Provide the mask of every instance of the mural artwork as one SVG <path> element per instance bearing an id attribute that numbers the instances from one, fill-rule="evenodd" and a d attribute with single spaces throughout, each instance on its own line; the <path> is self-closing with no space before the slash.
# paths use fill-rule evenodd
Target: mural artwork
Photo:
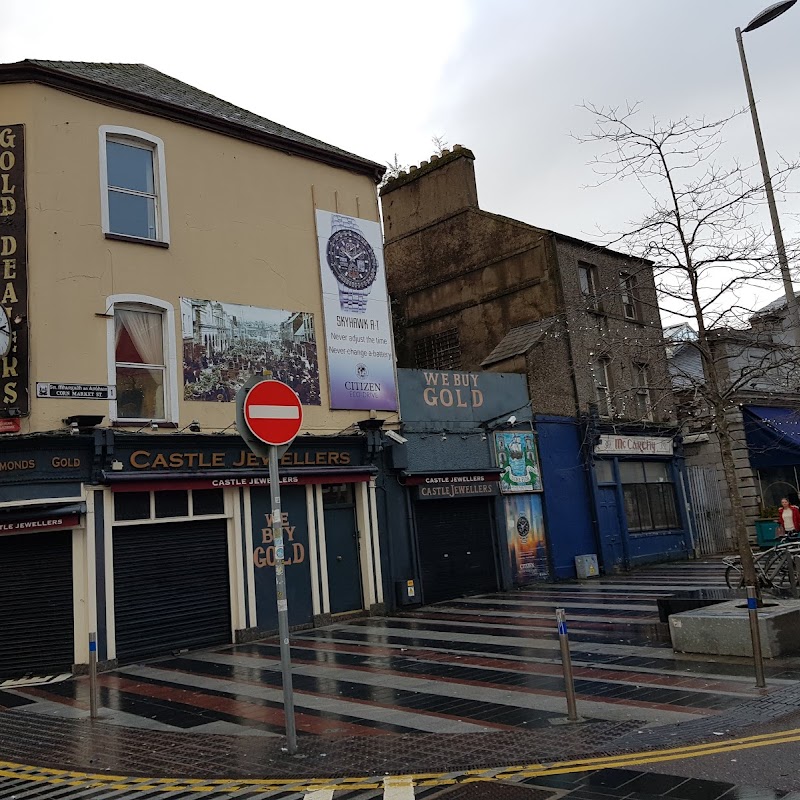
<path id="1" fill-rule="evenodd" d="M 501 469 L 500 486 L 502 494 L 510 494 L 542 491 L 541 474 L 535 439 L 533 432 L 517 431 L 494 432 L 497 465 Z"/>

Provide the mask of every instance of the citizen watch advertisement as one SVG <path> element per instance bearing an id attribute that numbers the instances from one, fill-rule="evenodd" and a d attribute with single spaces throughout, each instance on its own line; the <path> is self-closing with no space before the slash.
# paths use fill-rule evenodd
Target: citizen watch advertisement
<path id="1" fill-rule="evenodd" d="M 325 342 L 330 388 L 330 405 L 332 409 L 397 410 L 397 398 L 389 307 L 382 248 L 382 235 L 379 223 L 331 212 L 316 210 L 316 218 L 325 327 Z"/>

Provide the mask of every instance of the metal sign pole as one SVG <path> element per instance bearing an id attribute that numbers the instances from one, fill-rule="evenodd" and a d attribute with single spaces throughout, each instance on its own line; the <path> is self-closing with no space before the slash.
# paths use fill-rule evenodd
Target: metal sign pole
<path id="1" fill-rule="evenodd" d="M 98 716 L 97 701 L 97 640 L 95 632 L 89 632 L 89 678 L 90 700 L 90 717 L 93 721 Z"/>
<path id="2" fill-rule="evenodd" d="M 756 687 L 761 688 L 766 687 L 758 615 L 757 591 L 754 586 L 746 586 L 747 596 L 747 605 L 750 625 L 755 673 L 756 677 Z"/>
<path id="3" fill-rule="evenodd" d="M 280 647 L 281 668 L 284 702 L 285 723 L 288 749 L 289 754 L 294 755 L 297 749 L 296 731 L 291 670 L 291 659 L 289 638 L 288 609 L 284 560 L 284 547 L 278 465 L 279 455 L 277 446 L 271 445 L 269 449 L 269 473 L 272 503 L 272 518 L 273 540 L 275 552 L 275 571 Z"/>
<path id="4" fill-rule="evenodd" d="M 568 712 L 568 721 L 573 722 L 578 721 L 576 698 L 569 645 L 566 618 L 564 608 L 556 608 L 556 614 L 562 663 Z"/>

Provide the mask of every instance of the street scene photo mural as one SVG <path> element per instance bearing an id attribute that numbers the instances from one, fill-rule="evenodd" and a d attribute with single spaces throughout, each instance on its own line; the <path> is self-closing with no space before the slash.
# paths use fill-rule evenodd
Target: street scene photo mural
<path id="1" fill-rule="evenodd" d="M 251 375 L 257 375 L 285 382 L 296 392 L 304 405 L 321 405 L 314 321 L 312 313 L 260 308 L 209 300 L 180 298 L 183 344 L 184 400 L 233 402 L 237 391 Z"/>

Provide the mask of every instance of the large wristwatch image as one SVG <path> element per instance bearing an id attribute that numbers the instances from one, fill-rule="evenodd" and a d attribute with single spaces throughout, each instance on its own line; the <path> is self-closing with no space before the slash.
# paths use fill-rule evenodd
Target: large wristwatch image
<path id="1" fill-rule="evenodd" d="M 339 292 L 339 300 L 342 311 L 361 313 L 366 313 L 368 295 L 377 276 L 378 262 L 374 250 L 352 218 L 334 214 L 331 218 L 331 235 L 327 244 L 327 262 L 337 281 Z"/>

